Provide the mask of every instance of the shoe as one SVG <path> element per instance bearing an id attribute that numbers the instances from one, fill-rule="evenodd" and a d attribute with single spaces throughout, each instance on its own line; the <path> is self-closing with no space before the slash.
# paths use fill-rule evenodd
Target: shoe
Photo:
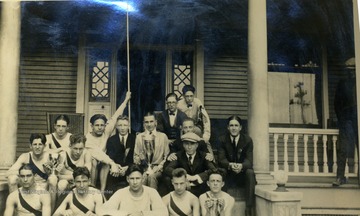
<path id="1" fill-rule="evenodd" d="M 347 183 L 347 178 L 345 177 L 339 177 L 341 178 L 337 178 L 336 181 L 335 181 L 331 184 L 334 186 L 339 186 Z"/>

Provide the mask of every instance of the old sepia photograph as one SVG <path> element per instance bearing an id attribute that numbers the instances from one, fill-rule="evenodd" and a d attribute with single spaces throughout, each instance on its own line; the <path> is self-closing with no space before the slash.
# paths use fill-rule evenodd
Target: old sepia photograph
<path id="1" fill-rule="evenodd" d="M 165 216 L 360 216 L 359 137 L 359 120 L 357 102 L 360 98 L 360 0 L 69 0 L 65 1 L 57 0 L 1 0 L 0 8 L 0 215 L 68 216 L 72 215 Z"/>

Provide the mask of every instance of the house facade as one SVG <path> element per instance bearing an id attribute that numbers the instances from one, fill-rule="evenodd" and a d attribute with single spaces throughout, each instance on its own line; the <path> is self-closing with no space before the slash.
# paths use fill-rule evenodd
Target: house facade
<path id="1" fill-rule="evenodd" d="M 329 215 L 333 212 L 344 215 L 360 215 L 360 207 L 351 197 L 359 195 L 358 180 L 359 161 L 357 155 L 348 162 L 347 171 L 351 183 L 349 187 L 341 190 L 328 187 L 336 175 L 336 146 L 338 135 L 333 103 L 337 81 L 345 76 L 342 71 L 346 60 L 353 56 L 360 65 L 358 1 L 280 1 L 252 0 L 235 2 L 181 1 L 176 3 L 164 1 L 148 1 L 125 7 L 110 1 L 78 2 L 1 2 L 1 49 L 0 92 L 1 96 L 0 117 L 0 165 L 5 171 L 22 152 L 28 151 L 28 137 L 31 132 L 47 133 L 51 131 L 51 116 L 57 113 L 73 114 L 72 129 L 87 132 L 89 125 L 89 116 L 97 112 L 110 116 L 123 99 L 126 92 L 129 88 L 133 95 L 127 114 L 131 116 L 131 127 L 134 132 L 142 130 L 142 116 L 147 110 L 159 111 L 165 108 L 164 96 L 173 91 L 181 96 L 182 85 L 193 84 L 196 88 L 196 96 L 202 100 L 210 116 L 212 125 L 212 146 L 216 149 L 216 138 L 226 131 L 225 119 L 234 113 L 244 120 L 245 128 L 254 141 L 254 167 L 257 177 L 258 215 L 266 215 L 259 206 L 263 201 L 272 203 L 293 201 L 295 206 L 301 206 L 300 212 L 305 215 L 318 214 Z M 285 170 L 289 178 L 290 193 L 294 191 L 293 197 L 271 198 L 275 184 L 274 175 L 279 170 Z M 342 202 L 330 199 L 344 193 L 351 198 Z M 314 193 L 327 198 L 320 202 L 313 202 Z M 357 88 L 357 99 L 360 95 L 358 83 Z"/>

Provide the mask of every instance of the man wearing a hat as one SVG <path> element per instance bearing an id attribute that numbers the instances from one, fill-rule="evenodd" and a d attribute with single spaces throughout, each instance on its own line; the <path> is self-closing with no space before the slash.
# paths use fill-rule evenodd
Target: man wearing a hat
<path id="1" fill-rule="evenodd" d="M 214 163 L 205 159 L 207 153 L 198 151 L 198 142 L 202 139 L 192 131 L 181 136 L 181 139 L 183 143 L 184 149 L 176 154 L 177 158 L 176 160 L 170 162 L 167 166 L 164 171 L 165 176 L 165 180 L 168 186 L 172 185 L 171 184 L 171 179 L 172 171 L 176 168 L 184 168 L 187 172 L 187 178 L 189 182 L 189 191 L 193 193 L 195 196 L 199 197 L 200 195 L 208 190 L 206 183 L 208 179 L 208 174 L 211 170 L 215 170 L 216 168 Z"/>
<path id="2" fill-rule="evenodd" d="M 205 109 L 203 104 L 199 99 L 194 97 L 195 89 L 196 88 L 191 85 L 187 85 L 182 88 L 183 98 L 178 102 L 177 106 L 179 110 L 185 113 L 189 117 L 193 119 L 194 119 L 196 127 L 195 130 L 197 130 L 202 133 L 202 137 L 207 144 L 210 141 L 211 129 L 210 119 L 208 114 Z"/>
<path id="3" fill-rule="evenodd" d="M 345 70 L 347 73 L 347 78 L 340 80 L 337 86 L 335 94 L 334 104 L 336 115 L 338 120 L 339 134 L 339 140 L 337 150 L 337 166 L 338 164 L 337 172 L 337 176 L 336 181 L 333 182 L 333 186 L 339 186 L 348 182 L 345 176 L 346 158 L 354 158 L 355 146 L 358 142 L 357 141 L 358 134 L 357 117 L 356 85 L 355 74 L 355 58 L 351 58 L 345 62 Z"/>

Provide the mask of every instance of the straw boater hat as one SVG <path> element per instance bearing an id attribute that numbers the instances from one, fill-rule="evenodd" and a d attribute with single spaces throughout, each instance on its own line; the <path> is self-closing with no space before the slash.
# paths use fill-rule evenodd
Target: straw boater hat
<path id="1" fill-rule="evenodd" d="M 347 69 L 351 69 L 355 70 L 355 57 L 353 57 L 349 59 L 345 62 L 345 65 Z"/>

